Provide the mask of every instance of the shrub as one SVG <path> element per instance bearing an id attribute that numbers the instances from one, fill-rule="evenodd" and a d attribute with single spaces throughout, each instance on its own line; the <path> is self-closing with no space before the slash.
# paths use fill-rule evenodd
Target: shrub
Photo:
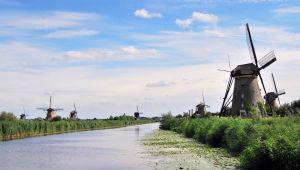
<path id="1" fill-rule="evenodd" d="M 17 120 L 17 118 L 13 113 L 9 112 L 1 112 L 0 116 L 0 120 L 7 121 L 13 121 Z"/>

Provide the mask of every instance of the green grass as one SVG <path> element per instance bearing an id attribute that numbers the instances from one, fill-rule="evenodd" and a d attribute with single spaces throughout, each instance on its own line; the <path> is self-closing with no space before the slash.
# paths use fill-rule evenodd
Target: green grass
<path id="1" fill-rule="evenodd" d="M 4 121 L 0 121 L 0 140 L 10 140 L 29 137 L 54 134 L 78 131 L 91 130 L 95 130 L 113 128 L 122 127 L 132 125 L 154 122 L 150 120 L 82 120 L 74 121 L 70 120 L 52 121 L 48 121 L 26 120 Z"/>
<path id="2" fill-rule="evenodd" d="M 213 147 L 222 147 L 226 149 L 231 153 L 238 156 L 241 162 L 241 169 L 300 169 L 300 117 L 269 118 L 257 119 L 224 118 L 213 117 L 198 119 L 182 118 L 178 119 L 174 118 L 169 115 L 165 116 L 160 127 L 166 130 L 172 130 L 183 134 L 187 137 L 190 137 L 195 139 L 202 143 L 208 144 Z"/>

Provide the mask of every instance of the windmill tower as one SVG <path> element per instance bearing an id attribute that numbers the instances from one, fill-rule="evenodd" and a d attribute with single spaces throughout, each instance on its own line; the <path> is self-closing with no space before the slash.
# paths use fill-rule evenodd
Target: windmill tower
<path id="1" fill-rule="evenodd" d="M 275 92 L 268 92 L 264 97 L 266 101 L 266 102 L 271 108 L 273 110 L 278 108 L 278 103 L 277 105 L 276 99 L 278 100 L 279 106 L 280 104 L 279 96 L 285 94 L 285 91 L 283 90 L 278 91 L 277 88 L 277 86 L 272 72 L 271 76 L 272 74 L 272 78 Z"/>
<path id="2" fill-rule="evenodd" d="M 38 110 L 42 110 L 47 112 L 46 120 L 51 120 L 56 117 L 56 111 L 63 110 L 62 108 L 52 108 L 52 96 L 50 96 L 49 108 L 41 107 L 37 108 Z"/>
<path id="3" fill-rule="evenodd" d="M 77 111 L 75 103 L 74 104 L 74 110 L 70 112 L 69 118 L 73 120 L 77 120 L 78 119 L 77 115 Z"/>
<path id="4" fill-rule="evenodd" d="M 202 99 L 204 100 L 197 105 L 196 106 L 196 110 L 194 116 L 197 117 L 204 117 L 206 114 L 206 107 L 210 107 L 209 106 L 205 104 L 205 101 L 203 93 L 202 94 Z"/>
<path id="5" fill-rule="evenodd" d="M 256 55 L 251 35 L 250 30 L 248 24 L 246 24 L 246 34 L 248 47 L 252 63 L 250 63 L 239 65 L 231 71 L 230 76 L 223 101 L 222 106 L 220 113 L 220 116 L 224 115 L 225 108 L 227 108 L 231 102 L 232 104 L 231 110 L 230 112 L 232 116 L 250 116 L 246 109 L 247 105 L 254 107 L 258 111 L 257 103 L 264 101 L 261 94 L 257 78 L 259 77 L 265 93 L 266 95 L 266 91 L 262 77 L 260 73 L 261 70 L 264 69 L 277 60 L 275 56 L 274 51 L 269 52 L 268 54 L 263 57 L 258 61 Z M 233 81 L 234 83 L 234 87 L 232 95 L 228 97 Z"/>

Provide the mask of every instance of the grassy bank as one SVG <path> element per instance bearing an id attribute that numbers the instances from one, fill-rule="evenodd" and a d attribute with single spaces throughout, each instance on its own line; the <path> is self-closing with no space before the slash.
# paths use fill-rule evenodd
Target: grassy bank
<path id="1" fill-rule="evenodd" d="M 165 115 L 160 127 L 166 130 L 172 130 L 183 134 L 187 137 L 190 137 L 195 139 L 202 143 L 208 144 L 213 147 L 223 147 L 233 154 L 239 156 L 241 164 L 241 168 L 246 169 L 300 169 L 300 117 L 273 118 L 255 119 L 225 118 L 208 118 L 198 119 L 182 118 L 178 119 L 174 118 L 169 115 Z"/>
<path id="2" fill-rule="evenodd" d="M 16 120 L 14 121 L 0 121 L 0 141 L 5 140 L 10 140 L 23 138 L 37 136 L 48 135 L 62 133 L 90 130 L 95 130 L 121 127 L 133 125 L 149 123 L 154 122 L 151 120 L 82 120 L 74 121 L 70 120 L 52 121 L 53 122 L 48 121 L 26 120 Z"/>

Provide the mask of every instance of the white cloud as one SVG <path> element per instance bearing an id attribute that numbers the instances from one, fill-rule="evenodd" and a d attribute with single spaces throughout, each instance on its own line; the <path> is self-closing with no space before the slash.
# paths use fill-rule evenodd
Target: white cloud
<path id="1" fill-rule="evenodd" d="M 185 28 L 189 26 L 193 23 L 193 20 L 189 18 L 184 20 L 178 19 L 176 19 L 175 22 L 178 26 Z"/>
<path id="2" fill-rule="evenodd" d="M 299 14 L 300 12 L 300 6 L 292 6 L 294 7 L 279 8 L 274 10 L 274 12 L 281 15 L 288 14 Z"/>
<path id="3" fill-rule="evenodd" d="M 68 59 L 86 59 L 105 60 L 123 60 L 140 59 L 158 57 L 159 55 L 158 51 L 154 49 L 142 48 L 137 48 L 133 46 L 124 46 L 124 47 L 112 49 L 91 49 L 83 51 L 70 51 L 66 52 L 63 56 L 63 58 Z"/>
<path id="4" fill-rule="evenodd" d="M 66 28 L 81 25 L 84 21 L 96 19 L 98 15 L 91 13 L 70 12 L 56 11 L 52 11 L 50 12 L 39 13 L 35 13 L 13 12 L 14 13 L 6 12 L 2 12 L 0 18 L 0 20 L 3 26 L 11 27 L 21 29 L 47 29 Z"/>
<path id="5" fill-rule="evenodd" d="M 191 16 L 192 17 L 183 20 L 181 19 L 176 19 L 175 22 L 178 26 L 185 28 L 191 25 L 195 22 L 199 22 L 211 24 L 215 24 L 217 23 L 219 19 L 218 16 L 211 14 L 204 13 L 198 12 L 196 12 L 194 11 Z"/>
<path id="6" fill-rule="evenodd" d="M 66 38 L 70 38 L 86 36 L 90 36 L 98 34 L 98 31 L 85 29 L 80 29 L 82 30 L 69 30 L 57 31 L 49 33 L 43 36 L 45 38 L 52 38 L 57 39 Z"/>
<path id="7" fill-rule="evenodd" d="M 218 16 L 212 14 L 208 14 L 199 12 L 193 12 L 192 16 L 192 20 L 194 21 L 207 23 L 216 24 L 218 21 Z"/>
<path id="8" fill-rule="evenodd" d="M 161 81 L 156 81 L 158 82 L 148 83 L 147 82 L 146 87 L 152 88 L 167 87 L 177 84 L 175 82 L 171 82 Z"/>
<path id="9" fill-rule="evenodd" d="M 156 18 L 154 17 L 159 18 L 163 16 L 159 13 L 151 13 L 145 9 L 143 8 L 141 9 L 137 9 L 134 13 L 135 16 L 148 19 L 151 18 Z"/>

